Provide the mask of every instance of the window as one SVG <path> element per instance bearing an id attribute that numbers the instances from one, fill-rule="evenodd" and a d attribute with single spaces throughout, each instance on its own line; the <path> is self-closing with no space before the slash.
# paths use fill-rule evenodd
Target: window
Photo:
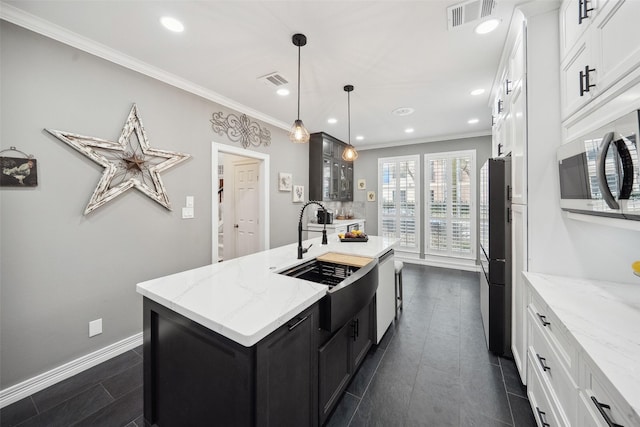
<path id="1" fill-rule="evenodd" d="M 420 157 L 416 156 L 382 158 L 378 160 L 379 178 L 379 196 L 378 229 L 381 236 L 401 239 L 400 240 L 398 249 L 411 252 L 419 252 L 419 244 L 418 237 L 420 232 L 419 215 L 420 202 L 419 198 L 420 192 L 419 165 Z"/>
<path id="2" fill-rule="evenodd" d="M 425 159 L 426 176 L 425 185 L 429 189 L 425 215 L 426 220 L 425 247 L 426 254 L 475 259 L 476 222 L 474 209 L 476 181 L 475 172 L 475 150 L 454 152 L 426 154 Z"/>

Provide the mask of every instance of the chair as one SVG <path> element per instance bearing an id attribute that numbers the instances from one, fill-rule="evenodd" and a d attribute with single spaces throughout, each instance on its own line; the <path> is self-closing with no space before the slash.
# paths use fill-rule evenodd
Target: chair
<path id="1" fill-rule="evenodd" d="M 395 318 L 397 321 L 398 315 L 398 310 L 402 310 L 403 296 L 402 277 L 403 261 L 394 261 L 395 277 Z"/>

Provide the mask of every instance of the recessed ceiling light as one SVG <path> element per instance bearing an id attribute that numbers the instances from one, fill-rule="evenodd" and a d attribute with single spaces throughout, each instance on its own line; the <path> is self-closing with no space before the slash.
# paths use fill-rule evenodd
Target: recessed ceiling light
<path id="1" fill-rule="evenodd" d="M 413 133 L 414 131 L 414 129 L 412 128 L 408 128 L 403 132 L 408 133 Z"/>
<path id="2" fill-rule="evenodd" d="M 184 30 L 184 26 L 181 22 L 176 19 L 171 17 L 165 16 L 160 19 L 161 24 L 166 28 L 171 31 L 176 32 L 183 32 Z"/>
<path id="3" fill-rule="evenodd" d="M 498 26 L 500 22 L 498 19 L 490 19 L 481 23 L 476 26 L 475 31 L 478 34 L 486 34 L 496 29 Z"/>
<path id="4" fill-rule="evenodd" d="M 476 96 L 483 94 L 485 91 L 485 89 L 481 88 L 477 88 L 479 89 L 472 90 L 469 95 Z"/>
<path id="5" fill-rule="evenodd" d="M 473 119 L 468 120 L 468 124 L 475 124 L 479 122 L 479 119 L 475 118 L 471 118 Z"/>
<path id="6" fill-rule="evenodd" d="M 279 88 L 276 93 L 281 96 L 286 96 L 290 94 L 290 93 L 289 89 L 285 88 Z"/>
<path id="7" fill-rule="evenodd" d="M 355 139 L 360 141 L 364 139 L 364 136 L 360 135 L 357 135 Z"/>
<path id="8" fill-rule="evenodd" d="M 407 116 L 413 114 L 415 111 L 415 109 L 410 107 L 401 107 L 392 111 L 392 114 L 399 116 Z"/>
<path id="9" fill-rule="evenodd" d="M 335 118 L 330 118 L 326 121 L 330 124 L 334 124 L 337 123 L 337 119 Z"/>

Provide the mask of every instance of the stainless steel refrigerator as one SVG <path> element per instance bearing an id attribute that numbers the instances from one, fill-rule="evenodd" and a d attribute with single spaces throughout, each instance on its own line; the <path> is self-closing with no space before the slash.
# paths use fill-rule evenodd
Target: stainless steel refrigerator
<path id="1" fill-rule="evenodd" d="M 482 318 L 488 349 L 498 355 L 511 356 L 511 200 L 511 156 L 487 159 L 481 170 L 480 188 L 480 258 L 483 272 L 480 276 L 480 296 Z"/>

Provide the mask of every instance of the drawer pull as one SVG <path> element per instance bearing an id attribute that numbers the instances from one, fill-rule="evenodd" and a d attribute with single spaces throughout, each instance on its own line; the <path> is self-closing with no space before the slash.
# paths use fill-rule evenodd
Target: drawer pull
<path id="1" fill-rule="evenodd" d="M 310 316 L 304 316 L 306 317 L 297 320 L 294 324 L 290 325 L 288 325 L 288 330 L 290 331 L 292 330 L 305 321 Z"/>
<path id="2" fill-rule="evenodd" d="M 611 427 L 623 427 L 622 425 L 615 423 L 611 420 L 609 416 L 604 410 L 605 409 L 611 410 L 610 409 L 612 408 L 608 405 L 603 403 L 601 403 L 597 400 L 595 396 L 592 396 L 591 398 L 601 415 L 605 420 L 608 426 Z"/>
<path id="3" fill-rule="evenodd" d="M 552 370 L 551 369 L 550 367 L 546 365 L 546 359 L 542 357 L 538 354 L 536 354 L 537 357 L 541 366 L 545 372 L 548 371 Z"/>
<path id="4" fill-rule="evenodd" d="M 551 323 L 546 320 L 546 316 L 539 314 L 541 313 L 536 313 L 540 320 L 543 326 L 545 326 L 545 327 L 551 324 Z"/>
<path id="5" fill-rule="evenodd" d="M 546 422 L 546 413 L 541 410 L 539 409 L 541 408 L 536 407 L 536 410 L 542 427 L 550 427 L 550 424 Z"/>

